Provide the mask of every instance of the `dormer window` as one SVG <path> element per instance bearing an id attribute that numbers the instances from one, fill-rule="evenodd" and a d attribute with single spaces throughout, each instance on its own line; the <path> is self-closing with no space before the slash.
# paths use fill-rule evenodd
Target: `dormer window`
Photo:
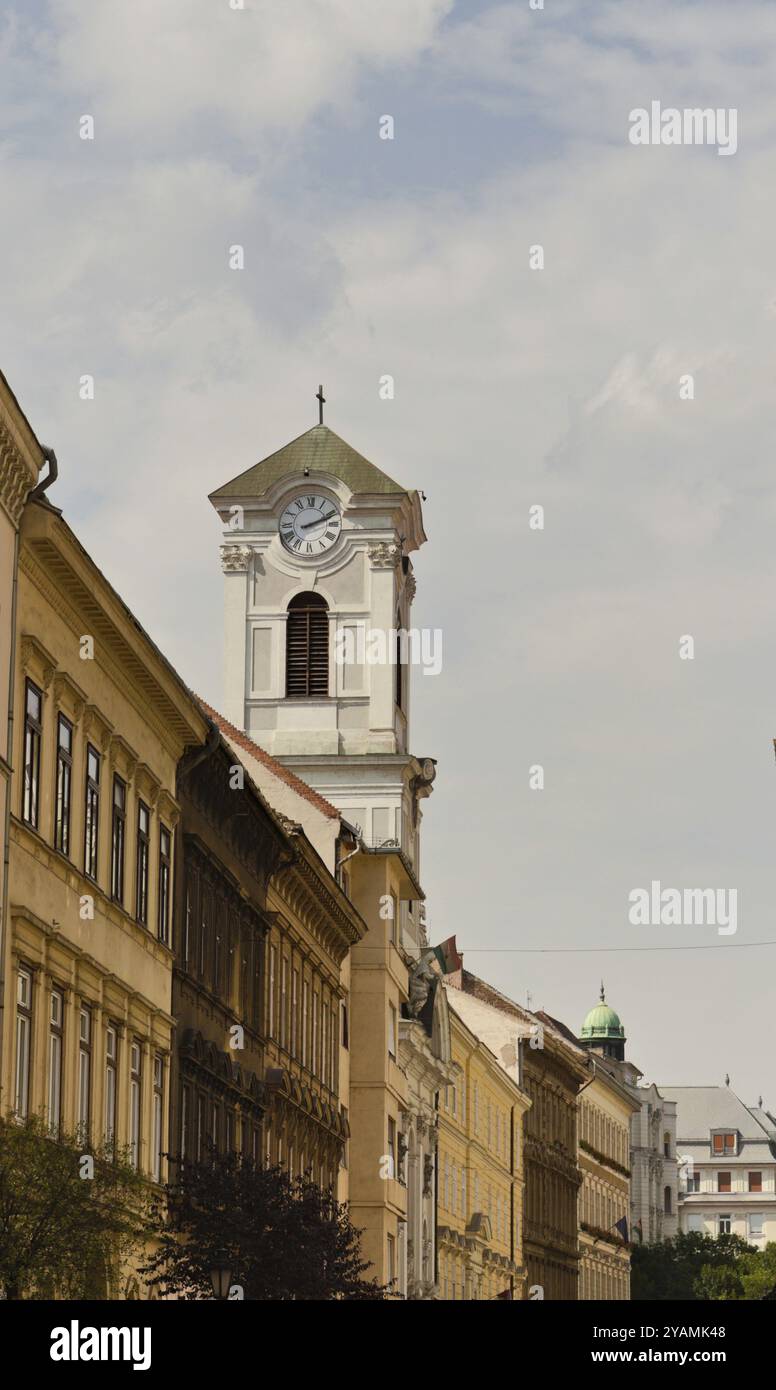
<path id="1" fill-rule="evenodd" d="M 736 1154 L 738 1146 L 736 1132 L 722 1131 L 714 1131 L 711 1136 L 712 1154 L 719 1155 Z"/>
<path id="2" fill-rule="evenodd" d="M 321 596 L 312 592 L 306 592 L 293 597 L 288 607 L 286 638 L 286 696 L 292 698 L 315 697 L 327 697 L 329 692 L 329 625 L 327 604 Z"/>

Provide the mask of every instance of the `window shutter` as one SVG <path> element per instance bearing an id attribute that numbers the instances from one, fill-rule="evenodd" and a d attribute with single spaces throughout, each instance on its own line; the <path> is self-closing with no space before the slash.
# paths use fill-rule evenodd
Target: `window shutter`
<path id="1" fill-rule="evenodd" d="M 329 684 L 329 626 L 327 605 L 320 595 L 305 593 L 296 596 L 289 605 L 286 638 L 286 697 L 327 697 Z"/>

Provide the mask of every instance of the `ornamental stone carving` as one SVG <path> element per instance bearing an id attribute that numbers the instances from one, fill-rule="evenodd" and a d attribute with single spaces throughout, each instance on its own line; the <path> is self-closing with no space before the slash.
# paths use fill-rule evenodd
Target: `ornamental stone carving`
<path id="1" fill-rule="evenodd" d="M 0 421 L 0 501 L 16 527 L 28 494 L 36 480 L 26 465 L 9 430 L 4 423 Z"/>
<path id="2" fill-rule="evenodd" d="M 373 568 L 396 568 L 401 558 L 401 550 L 399 544 L 386 542 L 378 542 L 368 546 L 368 557 Z"/>
<path id="3" fill-rule="evenodd" d="M 251 556 L 251 547 L 244 545 L 229 544 L 221 546 L 221 557 L 222 569 L 224 573 L 231 573 L 248 570 Z"/>

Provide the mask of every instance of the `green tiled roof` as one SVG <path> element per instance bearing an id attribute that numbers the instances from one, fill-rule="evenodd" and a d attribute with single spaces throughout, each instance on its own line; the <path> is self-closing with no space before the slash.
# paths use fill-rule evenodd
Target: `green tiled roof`
<path id="1" fill-rule="evenodd" d="M 262 495 L 276 482 L 286 476 L 302 475 L 306 467 L 312 472 L 326 472 L 343 481 L 353 493 L 402 494 L 405 490 L 354 449 L 325 425 L 317 425 L 210 494 L 211 500 Z"/>

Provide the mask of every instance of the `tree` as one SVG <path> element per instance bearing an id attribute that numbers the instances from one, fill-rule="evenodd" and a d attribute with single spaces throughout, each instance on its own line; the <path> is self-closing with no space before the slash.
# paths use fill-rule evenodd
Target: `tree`
<path id="1" fill-rule="evenodd" d="M 144 1233 L 144 1182 L 123 1157 L 104 1150 L 93 1150 L 66 1133 L 54 1139 L 42 1120 L 34 1116 L 23 1122 L 11 1117 L 0 1119 L 0 1283 L 7 1299 L 44 1298 L 54 1294 L 66 1298 L 106 1297 L 105 1282 L 111 1269 L 138 1248 Z"/>
<path id="2" fill-rule="evenodd" d="M 369 1266 L 360 1252 L 359 1231 L 351 1224 L 345 1207 L 307 1178 L 291 1180 L 279 1167 L 265 1168 L 243 1155 L 214 1155 L 212 1161 L 185 1165 L 163 1201 L 156 1202 L 155 1222 L 159 1230 L 153 1254 L 141 1271 L 150 1285 L 157 1288 L 162 1296 L 212 1300 L 211 1269 L 228 1267 L 231 1286 L 240 1286 L 246 1300 L 371 1300 L 385 1298 L 385 1290 L 364 1276 Z"/>
<path id="3" fill-rule="evenodd" d="M 646 1300 L 691 1301 L 749 1296 L 742 1293 L 742 1281 L 748 1258 L 758 1253 L 741 1238 L 734 1235 L 712 1236 L 695 1232 L 686 1232 L 654 1245 L 639 1245 L 633 1248 L 631 1272 L 631 1296 L 633 1301 Z"/>

